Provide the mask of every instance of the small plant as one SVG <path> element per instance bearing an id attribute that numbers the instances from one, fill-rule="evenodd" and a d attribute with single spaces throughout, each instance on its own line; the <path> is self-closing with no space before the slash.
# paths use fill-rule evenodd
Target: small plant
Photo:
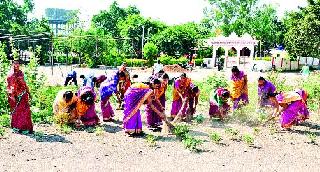
<path id="1" fill-rule="evenodd" d="M 42 131 L 36 131 L 35 133 L 34 131 L 34 136 L 33 136 L 36 140 L 37 141 L 41 140 L 45 135 L 46 134 Z"/>
<path id="2" fill-rule="evenodd" d="M 229 135 L 231 138 L 231 140 L 238 140 L 239 138 L 238 139 L 239 134 L 239 130 L 237 129 L 230 128 L 226 128 L 225 131 L 225 133 Z"/>
<path id="3" fill-rule="evenodd" d="M 6 132 L 4 128 L 0 127 L 0 137 L 3 137 L 4 136 Z"/>
<path id="4" fill-rule="evenodd" d="M 244 134 L 242 137 L 242 139 L 246 144 L 250 146 L 253 145 L 254 141 L 254 137 L 252 135 L 248 134 Z"/>
<path id="5" fill-rule="evenodd" d="M 5 127 L 10 127 L 10 116 L 6 114 L 7 115 L 0 115 L 0 126 Z"/>
<path id="6" fill-rule="evenodd" d="M 222 139 L 221 135 L 220 134 L 216 132 L 212 132 L 210 135 L 210 138 L 213 142 L 218 144 Z"/>
<path id="7" fill-rule="evenodd" d="M 186 136 L 189 132 L 190 130 L 188 126 L 183 124 L 181 124 L 177 125 L 174 129 L 173 132 L 176 136 L 182 140 L 185 138 L 186 138 Z"/>
<path id="8" fill-rule="evenodd" d="M 91 127 L 91 126 L 85 129 L 85 131 L 89 133 L 95 133 L 96 129 L 95 127 Z"/>
<path id="9" fill-rule="evenodd" d="M 316 143 L 317 135 L 314 133 L 309 133 L 307 134 L 309 139 L 310 139 L 310 143 L 315 144 Z"/>
<path id="10" fill-rule="evenodd" d="M 256 127 L 254 128 L 253 129 L 254 135 L 256 136 L 260 134 L 261 130 L 260 128 Z"/>
<path id="11" fill-rule="evenodd" d="M 72 132 L 72 128 L 70 126 L 66 125 L 62 125 L 61 128 L 60 128 L 62 133 L 66 134 L 70 134 Z"/>
<path id="12" fill-rule="evenodd" d="M 199 116 L 198 114 L 195 118 L 195 120 L 198 124 L 202 124 L 203 123 L 205 119 L 203 115 L 201 113 Z"/>
<path id="13" fill-rule="evenodd" d="M 277 129 L 274 125 L 270 125 L 269 128 L 270 134 L 273 135 L 277 132 Z"/>
<path id="14" fill-rule="evenodd" d="M 146 136 L 146 140 L 150 147 L 152 147 L 156 146 L 156 140 L 157 140 L 156 136 L 152 135 L 153 134 L 149 134 Z"/>
<path id="15" fill-rule="evenodd" d="M 96 136 L 102 136 L 104 133 L 104 129 L 101 127 L 97 127 L 97 129 L 96 127 L 94 132 Z"/>
<path id="16" fill-rule="evenodd" d="M 203 141 L 199 139 L 197 139 L 188 134 L 187 134 L 185 138 L 185 139 L 182 140 L 183 143 L 185 147 L 186 148 L 193 152 L 199 152 L 200 149 L 197 147 L 203 143 Z"/>

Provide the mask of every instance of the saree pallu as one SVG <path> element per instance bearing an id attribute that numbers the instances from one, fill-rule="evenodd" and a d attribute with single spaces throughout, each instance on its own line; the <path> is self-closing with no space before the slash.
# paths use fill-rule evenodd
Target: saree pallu
<path id="1" fill-rule="evenodd" d="M 7 78 L 7 84 L 8 99 L 11 112 L 11 127 L 14 128 L 21 130 L 29 130 L 29 132 L 33 132 L 33 125 L 31 117 L 31 112 L 30 108 L 29 99 L 28 88 L 24 79 L 24 75 L 22 71 L 15 73 L 14 74 L 13 67 Z"/>
<path id="2" fill-rule="evenodd" d="M 95 108 L 95 104 L 88 106 L 86 110 L 83 115 L 82 114 L 80 119 L 85 126 L 90 126 L 95 125 L 99 123 L 99 118 L 96 113 Z M 94 100 L 96 98 L 96 94 L 94 92 L 93 88 L 89 87 L 81 87 L 78 91 L 78 96 L 81 97 L 81 95 L 82 95 L 87 92 L 91 92 L 94 96 Z M 78 100 L 82 102 L 80 99 Z M 80 107 L 76 107 L 79 108 L 81 108 Z M 80 102 L 79 104 L 81 104 Z M 78 106 L 78 104 L 76 105 Z"/>
<path id="3" fill-rule="evenodd" d="M 297 100 L 288 105 L 286 109 L 284 109 L 281 115 L 280 121 L 281 125 L 281 127 L 285 128 L 289 128 L 293 125 L 297 123 L 303 122 L 305 120 L 309 118 L 309 112 L 307 107 L 303 100 Z"/>
<path id="4" fill-rule="evenodd" d="M 142 130 L 142 124 L 140 111 L 139 109 L 141 106 L 153 92 L 147 85 L 140 83 L 136 83 L 131 86 L 127 91 L 124 96 L 124 112 L 123 125 L 125 132 L 129 134 L 140 133 Z"/>
<path id="5" fill-rule="evenodd" d="M 101 110 L 103 118 L 103 120 L 109 120 L 114 116 L 114 112 L 110 102 L 110 98 L 113 94 L 117 92 L 117 85 L 119 81 L 119 79 L 117 73 L 114 73 L 113 75 L 101 84 L 99 91 L 101 98 L 101 103 L 100 101 L 101 106 Z"/>

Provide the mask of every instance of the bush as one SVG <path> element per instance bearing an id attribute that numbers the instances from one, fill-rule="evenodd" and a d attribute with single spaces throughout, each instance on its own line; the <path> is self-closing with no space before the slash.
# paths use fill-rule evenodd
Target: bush
<path id="1" fill-rule="evenodd" d="M 0 115 L 0 127 L 10 127 L 10 116 L 6 114 L 4 115 Z"/>
<path id="2" fill-rule="evenodd" d="M 254 144 L 254 137 L 252 135 L 248 134 L 244 134 L 242 137 L 242 141 L 243 141 L 248 145 L 250 146 Z"/>
<path id="3" fill-rule="evenodd" d="M 215 143 L 219 143 L 222 139 L 222 138 L 220 134 L 216 132 L 212 132 L 210 135 L 211 142 L 212 141 Z"/>
<path id="4" fill-rule="evenodd" d="M 148 62 L 147 60 L 139 59 L 126 59 L 124 60 L 127 64 L 127 66 L 132 67 L 142 67 L 146 66 Z"/>
<path id="5" fill-rule="evenodd" d="M 195 65 L 198 66 L 202 66 L 204 60 L 202 59 L 195 59 Z"/>
<path id="6" fill-rule="evenodd" d="M 143 53 L 144 57 L 148 62 L 149 65 L 152 65 L 155 57 L 157 56 L 158 52 L 158 47 L 154 44 L 150 42 L 149 42 L 145 44 L 143 48 Z"/>
<path id="7" fill-rule="evenodd" d="M 313 111 L 320 110 L 320 98 L 319 100 L 320 94 L 320 75 L 315 73 L 313 74 L 311 74 L 306 81 L 302 83 L 302 88 L 306 90 L 308 94 L 308 107 Z"/>
<path id="8" fill-rule="evenodd" d="M 195 138 L 188 134 L 187 134 L 183 140 L 182 141 L 185 147 L 186 148 L 193 152 L 198 152 L 199 150 L 198 146 L 202 144 L 203 142 L 202 140 L 198 139 Z"/>
<path id="9" fill-rule="evenodd" d="M 187 58 L 183 57 L 181 57 L 177 59 L 174 57 L 169 56 L 165 55 L 164 55 L 160 57 L 159 56 L 160 63 L 164 65 L 168 65 L 179 64 L 183 64 L 188 63 L 189 60 Z"/>
<path id="10" fill-rule="evenodd" d="M 176 136 L 182 140 L 185 139 L 190 130 L 188 126 L 183 124 L 180 124 L 178 125 L 174 128 L 173 132 Z"/>
<path id="11" fill-rule="evenodd" d="M 199 124 L 203 123 L 205 119 L 203 115 L 201 113 L 199 116 L 198 114 L 195 118 L 195 121 Z"/>

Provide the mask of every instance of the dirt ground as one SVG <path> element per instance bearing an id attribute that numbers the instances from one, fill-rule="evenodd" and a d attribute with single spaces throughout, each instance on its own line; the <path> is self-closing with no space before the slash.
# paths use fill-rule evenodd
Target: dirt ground
<path id="1" fill-rule="evenodd" d="M 81 172 L 90 171 L 206 171 L 285 171 L 320 171 L 320 145 L 320 139 L 316 138 L 316 143 L 311 143 L 307 133 L 312 133 L 320 137 L 319 115 L 313 114 L 307 122 L 294 127 L 292 131 L 281 131 L 279 127 L 257 126 L 260 132 L 255 135 L 254 128 L 236 123 L 210 121 L 207 117 L 203 124 L 191 123 L 191 134 L 197 138 L 204 140 L 199 153 L 193 153 L 183 147 L 182 143 L 174 136 L 151 132 L 146 128 L 142 129 L 148 134 L 159 136 L 155 146 L 151 146 L 144 137 L 134 138 L 126 136 L 122 130 L 122 111 L 116 111 L 116 122 L 100 123 L 103 130 L 102 134 L 93 133 L 86 130 L 73 131 L 69 134 L 65 134 L 54 126 L 46 125 L 35 125 L 36 135 L 25 135 L 12 133 L 10 129 L 0 141 L 0 171 L 8 172 L 23 171 L 77 171 Z M 254 136 L 254 145 L 250 146 L 239 140 L 232 141 L 225 132 L 225 128 L 234 128 L 239 130 L 241 135 L 248 133 Z M 212 73 L 210 69 L 200 70 L 187 74 L 194 80 L 202 80 Z M 223 139 L 220 144 L 213 143 L 208 136 L 214 131 L 219 133 Z M 260 74 L 256 73 L 249 76 L 250 81 L 255 80 Z M 198 113 L 206 115 L 206 107 L 200 107 Z M 299 79 L 299 74 L 286 74 L 287 77 Z M 55 76 L 50 82 L 62 82 Z M 167 112 L 171 107 L 168 101 Z M 98 114 L 100 114 L 99 106 L 97 108 Z M 105 72 L 100 69 L 97 73 Z M 277 126 L 277 121 L 272 122 Z M 136 71 L 139 75 L 142 71 Z M 142 73 L 141 76 L 148 75 Z"/>

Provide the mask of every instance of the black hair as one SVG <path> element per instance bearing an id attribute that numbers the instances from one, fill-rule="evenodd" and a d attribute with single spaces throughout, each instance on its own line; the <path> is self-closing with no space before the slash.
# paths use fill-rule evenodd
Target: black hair
<path id="1" fill-rule="evenodd" d="M 183 73 L 179 76 L 182 77 L 187 77 L 186 73 Z"/>
<path id="2" fill-rule="evenodd" d="M 132 78 L 138 78 L 138 75 L 136 74 L 134 74 Z"/>
<path id="3" fill-rule="evenodd" d="M 160 59 L 159 60 L 158 58 L 157 63 L 160 63 Z"/>
<path id="4" fill-rule="evenodd" d="M 66 100 L 71 100 L 73 96 L 73 93 L 71 91 L 67 91 L 63 94 L 63 98 Z"/>
<path id="5" fill-rule="evenodd" d="M 281 93 L 267 93 L 266 98 L 276 97 L 276 96 L 280 94 Z"/>
<path id="6" fill-rule="evenodd" d="M 153 79 L 152 83 L 155 84 L 161 84 L 160 80 L 158 79 Z"/>
<path id="7" fill-rule="evenodd" d="M 162 79 L 169 79 L 169 75 L 165 73 L 162 77 Z"/>
<path id="8" fill-rule="evenodd" d="M 95 77 L 93 77 L 92 81 L 95 82 L 97 81 L 97 78 Z"/>
<path id="9" fill-rule="evenodd" d="M 194 93 L 197 93 L 199 90 L 198 86 L 194 86 L 192 89 L 193 94 Z"/>
<path id="10" fill-rule="evenodd" d="M 93 105 L 94 103 L 94 97 L 92 93 L 91 92 L 87 92 L 82 95 L 81 96 L 81 100 L 87 104 L 88 105 Z"/>
<path id="11" fill-rule="evenodd" d="M 259 81 L 266 81 L 265 78 L 260 76 L 258 80 Z"/>
<path id="12" fill-rule="evenodd" d="M 227 90 L 226 90 L 222 93 L 222 97 L 225 98 L 229 98 L 230 96 L 230 92 Z"/>
<path id="13" fill-rule="evenodd" d="M 233 66 L 231 70 L 231 71 L 235 73 L 239 73 L 240 72 L 237 66 Z"/>
<path id="14" fill-rule="evenodd" d="M 125 77 L 125 74 L 122 70 L 119 74 L 119 77 Z"/>
<path id="15" fill-rule="evenodd" d="M 85 76 L 84 75 L 80 75 L 80 78 L 85 78 Z"/>

